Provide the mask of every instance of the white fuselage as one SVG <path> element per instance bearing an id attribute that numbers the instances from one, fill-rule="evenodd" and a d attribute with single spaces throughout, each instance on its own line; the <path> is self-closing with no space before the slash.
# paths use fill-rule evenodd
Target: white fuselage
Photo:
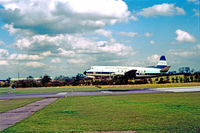
<path id="1" fill-rule="evenodd" d="M 134 67 L 118 66 L 91 66 L 91 68 L 84 72 L 88 76 L 110 76 L 121 75 L 125 75 L 126 72 L 133 70 L 137 70 L 136 72 L 136 76 L 140 76 L 144 75 L 148 76 L 149 75 L 156 75 L 160 74 L 160 70 L 162 69 L 156 68 L 140 67 Z"/>
<path id="2" fill-rule="evenodd" d="M 148 67 L 136 67 L 118 66 L 91 66 L 91 68 L 85 71 L 84 74 L 88 76 L 94 77 L 103 76 L 108 76 L 125 75 L 134 75 L 138 77 L 141 76 L 141 77 L 146 76 L 158 75 L 169 70 L 170 66 L 168 66 L 166 60 L 165 56 L 161 56 L 159 61 L 157 65 L 156 66 Z"/>

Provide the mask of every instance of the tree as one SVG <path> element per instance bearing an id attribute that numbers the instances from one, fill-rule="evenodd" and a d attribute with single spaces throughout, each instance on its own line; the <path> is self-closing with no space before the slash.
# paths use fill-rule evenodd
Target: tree
<path id="1" fill-rule="evenodd" d="M 61 75 L 59 76 L 54 78 L 54 80 L 65 81 L 69 81 L 70 79 L 70 77 Z"/>
<path id="2" fill-rule="evenodd" d="M 52 78 L 51 80 L 50 76 L 46 75 L 45 74 L 41 80 L 41 82 L 43 86 L 47 86 L 50 81 L 51 83 Z"/>
<path id="3" fill-rule="evenodd" d="M 85 76 L 83 74 L 79 73 L 76 75 L 76 80 L 80 80 L 84 78 Z"/>
<path id="4" fill-rule="evenodd" d="M 190 68 L 191 67 L 180 67 L 179 69 L 179 73 L 191 73 Z"/>
<path id="5" fill-rule="evenodd" d="M 27 77 L 27 79 L 31 79 L 32 80 L 33 79 L 33 75 L 32 77 L 31 75 Z"/>
<path id="6" fill-rule="evenodd" d="M 60 80 L 60 81 L 64 80 L 64 76 L 62 75 L 59 76 L 54 78 L 54 80 L 57 80 L 55 81 Z"/>
<path id="7" fill-rule="evenodd" d="M 7 81 L 10 83 L 11 79 L 9 76 L 6 80 Z"/>

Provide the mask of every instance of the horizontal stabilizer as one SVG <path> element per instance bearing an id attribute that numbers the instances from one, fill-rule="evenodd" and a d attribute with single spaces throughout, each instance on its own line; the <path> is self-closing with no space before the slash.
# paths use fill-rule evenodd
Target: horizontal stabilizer
<path id="1" fill-rule="evenodd" d="M 170 66 L 168 66 L 160 70 L 160 72 L 167 72 L 170 68 Z"/>

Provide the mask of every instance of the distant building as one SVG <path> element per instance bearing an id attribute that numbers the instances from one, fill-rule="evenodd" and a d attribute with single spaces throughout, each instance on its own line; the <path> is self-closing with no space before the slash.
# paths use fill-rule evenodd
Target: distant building
<path id="1" fill-rule="evenodd" d="M 12 77 L 11 82 L 13 82 L 21 80 L 33 80 L 38 81 L 42 79 L 40 78 L 13 78 Z"/>

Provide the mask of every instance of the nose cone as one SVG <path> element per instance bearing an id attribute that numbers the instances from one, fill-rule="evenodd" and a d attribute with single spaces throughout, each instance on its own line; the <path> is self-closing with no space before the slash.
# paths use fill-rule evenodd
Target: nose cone
<path id="1" fill-rule="evenodd" d="M 86 75 L 86 71 L 82 74 Z"/>

